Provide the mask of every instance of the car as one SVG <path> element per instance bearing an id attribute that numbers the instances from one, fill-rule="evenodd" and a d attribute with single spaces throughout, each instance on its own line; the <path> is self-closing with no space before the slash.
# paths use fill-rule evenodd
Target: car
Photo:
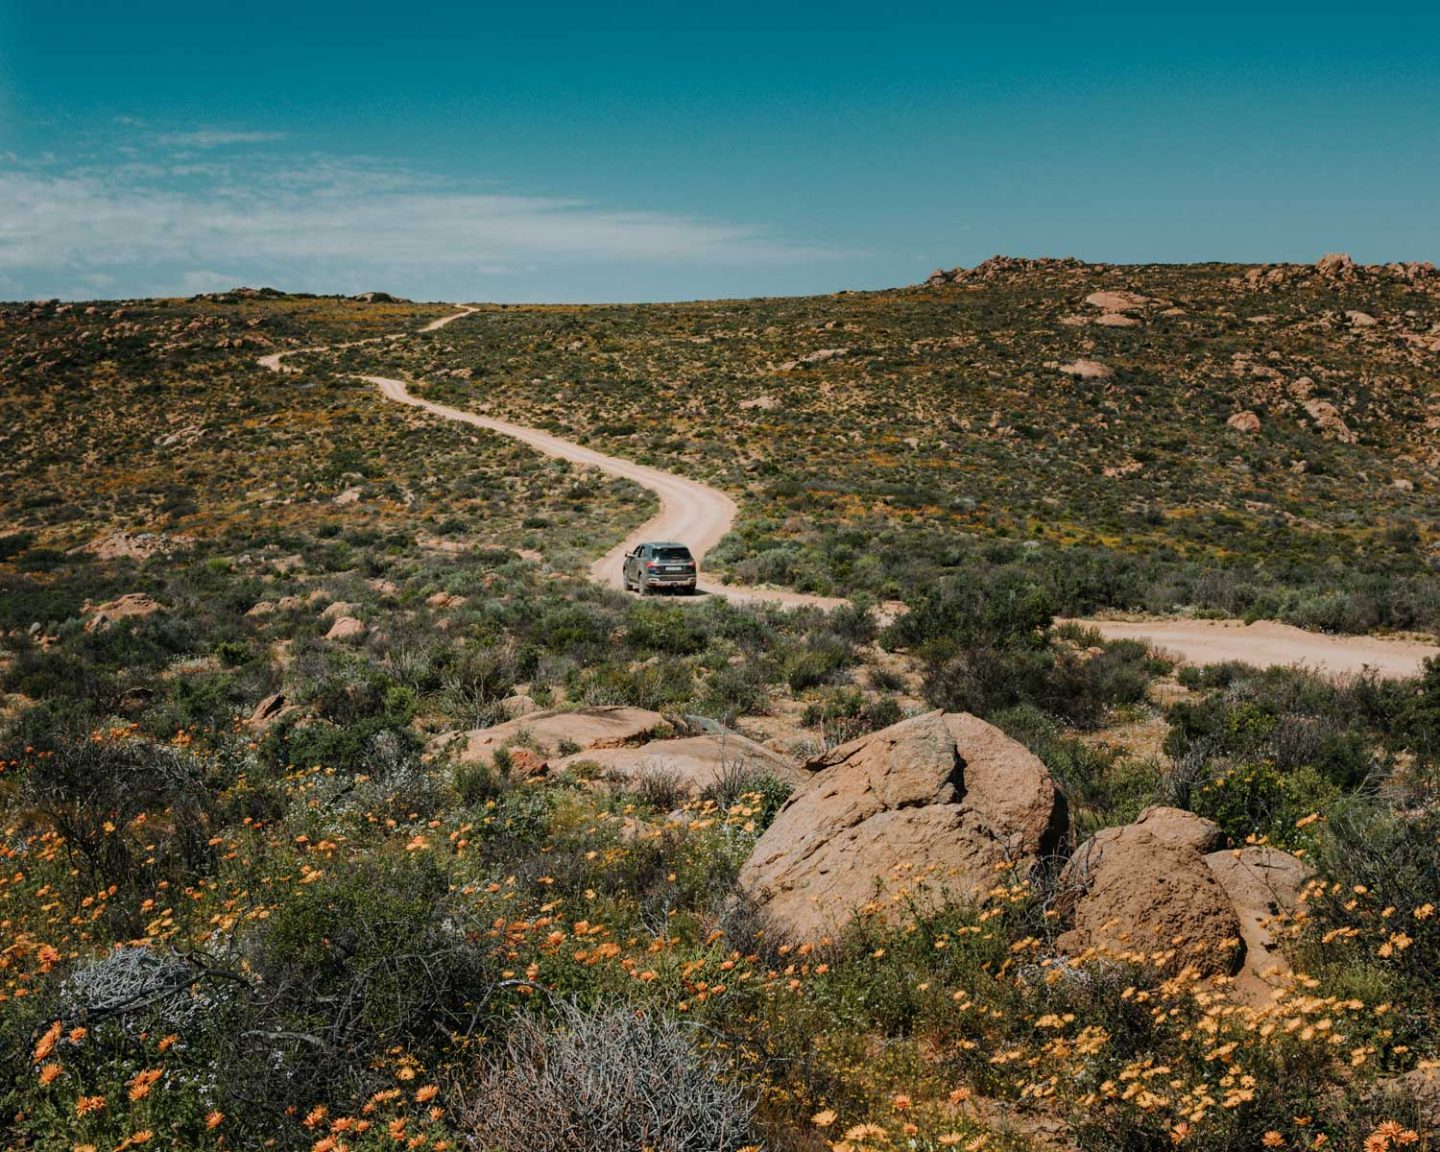
<path id="1" fill-rule="evenodd" d="M 664 541 L 640 543 L 624 557 L 623 581 L 626 591 L 634 589 L 642 595 L 665 590 L 693 593 L 697 585 L 698 565 L 687 546 L 679 543 Z"/>

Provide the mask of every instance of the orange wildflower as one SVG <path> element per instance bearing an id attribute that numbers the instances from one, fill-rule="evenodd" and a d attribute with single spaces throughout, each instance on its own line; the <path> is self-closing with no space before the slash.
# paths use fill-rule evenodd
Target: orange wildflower
<path id="1" fill-rule="evenodd" d="M 164 1075 L 164 1070 L 158 1068 L 143 1070 L 135 1074 L 128 1083 L 128 1096 L 133 1101 L 138 1101 L 149 1094 L 153 1085 Z"/>
<path id="2" fill-rule="evenodd" d="M 53 1051 L 60 1037 L 62 1028 L 61 1022 L 57 1020 L 48 1029 L 37 1044 L 33 1056 L 33 1062 L 39 1063 L 45 1060 Z"/>

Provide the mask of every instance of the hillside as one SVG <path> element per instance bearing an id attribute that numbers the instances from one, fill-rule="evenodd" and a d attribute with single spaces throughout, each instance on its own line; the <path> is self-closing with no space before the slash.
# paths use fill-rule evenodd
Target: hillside
<path id="1" fill-rule="evenodd" d="M 773 1152 L 1426 1148 L 1440 1135 L 1440 868 L 1440 661 L 1413 678 L 1325 677 L 1294 668 L 1192 667 L 1055 617 L 1104 609 L 1281 619 L 1324 632 L 1440 631 L 1440 281 L 1427 266 L 1118 267 L 1001 258 L 893 292 L 622 307 L 486 306 L 436 329 L 454 307 L 243 290 L 179 300 L 0 305 L 0 1135 L 22 1151 L 198 1149 Z M 712 484 L 739 505 L 735 525 L 705 566 L 729 581 L 855 598 L 828 611 L 741 598 L 639 599 L 590 578 L 590 564 L 657 511 L 652 491 L 386 398 L 362 375 Z"/>
<path id="2" fill-rule="evenodd" d="M 425 395 L 563 433 L 615 453 L 662 464 L 715 483 L 742 501 L 741 527 L 717 557 L 736 578 L 827 592 L 906 596 L 943 575 L 1025 551 L 1029 566 L 1046 569 L 1063 609 L 1207 607 L 1231 615 L 1275 616 L 1327 631 L 1436 627 L 1435 571 L 1440 280 L 1423 273 L 1290 271 L 1230 267 L 1093 267 L 1071 262 L 993 262 L 967 274 L 898 292 L 649 307 L 491 309 L 396 356 L 357 353 L 351 360 L 410 374 Z"/>

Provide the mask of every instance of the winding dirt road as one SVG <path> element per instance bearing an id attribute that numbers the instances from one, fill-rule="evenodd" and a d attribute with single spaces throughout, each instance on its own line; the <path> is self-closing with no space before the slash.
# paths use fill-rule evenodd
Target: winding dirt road
<path id="1" fill-rule="evenodd" d="M 545 455 L 594 468 L 616 477 L 630 480 L 653 492 L 659 498 L 660 510 L 590 566 L 591 580 L 618 588 L 623 588 L 623 557 L 640 541 L 673 540 L 685 543 L 700 562 L 731 529 L 738 511 L 733 499 L 718 490 L 698 482 L 631 461 L 601 453 L 542 431 L 415 397 L 400 379 L 363 375 L 364 380 L 377 386 L 384 397 L 442 418 L 474 426 L 521 441 Z M 698 586 L 701 594 L 723 596 L 733 601 L 777 603 L 786 606 L 812 606 L 828 610 L 848 602 L 841 598 L 816 596 L 782 589 L 717 584 L 702 577 Z M 283 372 L 282 360 L 290 356 L 329 350 L 321 346 L 270 354 L 259 359 L 259 365 L 273 372 Z M 477 311 L 467 306 L 460 311 L 430 322 L 418 331 L 430 333 Z M 393 338 L 380 337 L 336 346 L 346 348 Z"/>
<path id="2" fill-rule="evenodd" d="M 1199 620 L 1118 621 L 1093 619 L 1078 622 L 1094 627 L 1109 639 L 1141 638 L 1193 664 L 1239 661 L 1258 666 L 1299 665 L 1332 675 L 1357 674 L 1368 669 L 1383 677 L 1413 677 L 1427 657 L 1440 656 L 1440 647 L 1418 641 L 1364 636 L 1328 637 L 1278 623 Z M 606 455 L 543 431 L 439 404 L 412 395 L 403 380 L 365 375 L 388 400 L 515 439 L 547 455 L 591 467 L 634 482 L 657 494 L 661 509 L 591 566 L 592 581 L 622 588 L 623 556 L 640 541 L 668 539 L 685 542 L 700 561 L 730 531 L 738 511 L 733 499 L 702 483 L 617 457 Z M 765 602 L 830 609 L 847 603 L 844 599 L 770 588 L 724 585 L 701 579 L 700 591 L 741 602 Z M 274 353 L 259 359 L 260 366 L 281 373 L 285 357 L 330 350 L 325 346 Z M 461 310 L 428 323 L 419 332 L 433 332 L 478 310 L 463 306 Z M 341 348 L 406 338 L 403 333 L 335 346 Z"/>

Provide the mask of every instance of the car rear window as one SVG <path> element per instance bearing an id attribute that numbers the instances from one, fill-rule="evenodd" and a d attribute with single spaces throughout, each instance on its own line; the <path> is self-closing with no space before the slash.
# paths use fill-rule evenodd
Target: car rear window
<path id="1" fill-rule="evenodd" d="M 684 547 L 665 547 L 655 549 L 656 558 L 663 561 L 688 561 L 692 559 L 690 551 Z"/>

